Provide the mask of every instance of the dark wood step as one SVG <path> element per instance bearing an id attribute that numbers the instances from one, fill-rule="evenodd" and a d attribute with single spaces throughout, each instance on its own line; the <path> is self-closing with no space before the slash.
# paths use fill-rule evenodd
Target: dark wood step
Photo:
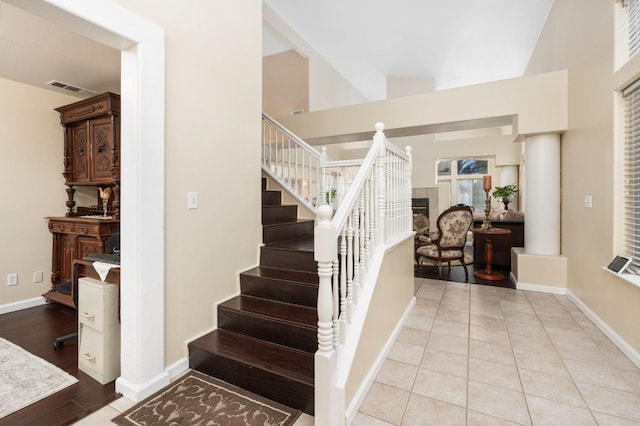
<path id="1" fill-rule="evenodd" d="M 311 241 L 311 248 L 307 248 L 308 240 L 289 240 L 265 245 L 261 247 L 260 262 L 260 266 L 275 268 L 295 270 L 317 273 L 317 263 L 314 259 L 313 244 Z"/>
<path id="2" fill-rule="evenodd" d="M 257 297 L 269 299 L 287 303 L 292 303 L 312 307 L 317 307 L 318 279 L 317 273 L 264 267 L 257 267 L 240 274 L 241 294 Z"/>
<path id="3" fill-rule="evenodd" d="M 271 224 L 263 225 L 263 241 L 265 244 L 274 242 L 298 239 L 304 239 L 311 238 L 314 233 L 314 220 L 297 220 L 287 223 Z"/>
<path id="4" fill-rule="evenodd" d="M 316 309 L 311 307 L 280 302 L 244 295 L 240 295 L 224 302 L 218 306 L 218 327 L 227 330 L 274 343 L 312 353 L 317 350 L 317 316 Z"/>
<path id="5" fill-rule="evenodd" d="M 261 177 L 261 188 L 263 191 L 267 190 L 267 179 L 265 177 Z"/>
<path id="6" fill-rule="evenodd" d="M 291 407 L 301 410 L 313 416 L 314 400 L 314 355 L 224 330 L 218 329 L 189 343 L 189 367 Z"/>
<path id="7" fill-rule="evenodd" d="M 281 191 L 277 191 L 267 190 L 263 189 L 262 194 L 262 205 L 280 205 L 282 201 L 282 195 Z"/>
<path id="8" fill-rule="evenodd" d="M 282 223 L 286 223 L 297 222 L 297 205 L 262 205 L 262 224 L 266 225 Z"/>

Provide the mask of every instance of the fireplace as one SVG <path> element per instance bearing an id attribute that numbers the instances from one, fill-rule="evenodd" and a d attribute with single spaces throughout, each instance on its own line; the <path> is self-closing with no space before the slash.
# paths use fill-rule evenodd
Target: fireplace
<path id="1" fill-rule="evenodd" d="M 412 206 L 413 214 L 423 214 L 429 217 L 429 198 L 412 198 Z"/>

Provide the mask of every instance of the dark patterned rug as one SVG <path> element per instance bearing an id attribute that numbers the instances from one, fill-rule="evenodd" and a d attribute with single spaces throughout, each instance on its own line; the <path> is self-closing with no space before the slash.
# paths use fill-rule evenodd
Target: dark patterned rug
<path id="1" fill-rule="evenodd" d="M 300 414 L 300 410 L 295 410 L 204 374 L 191 370 L 187 374 L 165 388 L 147 398 L 113 419 L 112 422 L 122 426 L 143 425 L 172 425 L 245 426 L 285 426 L 292 425 Z"/>

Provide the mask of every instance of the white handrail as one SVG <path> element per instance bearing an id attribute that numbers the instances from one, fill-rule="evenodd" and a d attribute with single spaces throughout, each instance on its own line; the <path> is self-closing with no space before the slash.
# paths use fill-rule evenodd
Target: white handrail
<path id="1" fill-rule="evenodd" d="M 368 308 L 368 299 L 377 280 L 377 271 L 371 265 L 378 265 L 385 248 L 412 234 L 411 217 L 411 149 L 404 152 L 388 142 L 384 136 L 382 123 L 377 123 L 372 147 L 360 166 L 336 211 L 332 218 L 333 210 L 324 204 L 318 210 L 314 239 L 315 258 L 318 263 L 319 286 L 318 301 L 318 350 L 315 357 L 315 414 L 316 424 L 343 425 L 345 404 L 344 396 L 345 382 L 354 359 L 357 342 L 364 323 L 364 317 Z"/>
<path id="2" fill-rule="evenodd" d="M 411 150 L 408 146 L 405 152 L 391 144 L 384 136 L 382 123 L 377 123 L 372 146 L 363 160 L 328 161 L 325 147 L 320 153 L 267 115 L 263 113 L 262 169 L 308 209 L 316 214 L 316 225 L 314 235 L 314 255 L 318 265 L 319 284 L 318 297 L 318 349 L 315 355 L 315 424 L 330 425 L 343 425 L 345 420 L 344 383 L 354 360 L 356 345 L 363 326 L 370 296 L 377 280 L 377 271 L 372 265 L 379 265 L 384 250 L 412 234 L 411 215 Z"/>
<path id="3" fill-rule="evenodd" d="M 276 181 L 304 206 L 314 214 L 319 203 L 322 192 L 321 155 L 312 147 L 278 123 L 274 119 L 263 113 L 262 118 L 262 168 L 270 177 Z"/>

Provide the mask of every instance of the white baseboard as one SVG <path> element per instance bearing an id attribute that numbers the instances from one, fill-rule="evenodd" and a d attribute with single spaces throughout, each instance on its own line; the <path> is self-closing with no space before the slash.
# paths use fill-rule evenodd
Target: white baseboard
<path id="1" fill-rule="evenodd" d="M 373 383 L 381 367 L 407 320 L 416 302 L 416 298 L 413 297 L 404 312 L 401 319 L 398 323 L 386 342 L 364 380 L 363 381 L 345 412 L 346 424 L 351 424 L 353 421 L 357 413 L 359 408 Z"/>
<path id="2" fill-rule="evenodd" d="M 169 374 L 171 382 L 175 379 L 180 376 L 184 373 L 189 369 L 189 357 L 184 357 L 173 363 L 165 368 L 165 371 Z"/>
<path id="3" fill-rule="evenodd" d="M 40 296 L 35 298 L 34 298 L 6 304 L 0 305 L 0 314 L 4 314 L 38 306 L 46 304 L 46 299 Z"/>
<path id="4" fill-rule="evenodd" d="M 623 352 L 634 364 L 640 368 L 640 352 L 637 351 L 630 345 L 610 327 L 596 314 L 574 294 L 569 290 L 567 289 L 566 296 L 573 301 L 582 312 L 586 316 Z"/>
<path id="5" fill-rule="evenodd" d="M 170 384 L 170 374 L 165 371 L 153 378 L 142 384 L 135 384 L 128 381 L 121 377 L 117 377 L 115 385 L 115 390 L 131 401 L 138 402 L 151 395 L 169 384 Z"/>
<path id="6" fill-rule="evenodd" d="M 523 283 L 515 281 L 515 278 L 511 275 L 512 282 L 515 282 L 517 290 L 521 290 L 538 292 L 554 294 L 565 295 L 567 291 L 567 289 L 563 287 L 548 286 L 544 285 Z"/>

